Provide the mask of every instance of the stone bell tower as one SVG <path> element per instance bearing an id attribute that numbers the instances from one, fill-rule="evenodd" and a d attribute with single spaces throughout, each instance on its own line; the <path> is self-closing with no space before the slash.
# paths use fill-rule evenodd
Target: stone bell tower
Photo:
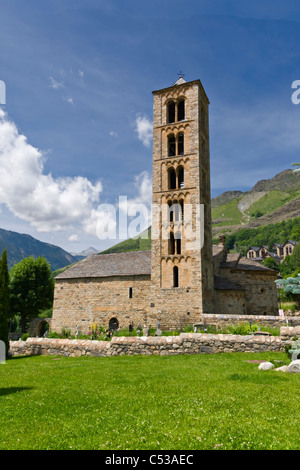
<path id="1" fill-rule="evenodd" d="M 200 80 L 187 82 L 181 76 L 173 86 L 153 92 L 154 101 L 153 116 L 153 198 L 151 281 L 151 317 L 160 321 L 162 327 L 173 328 L 201 321 L 201 313 L 213 313 L 213 279 L 210 181 L 209 134 L 209 101 Z"/>

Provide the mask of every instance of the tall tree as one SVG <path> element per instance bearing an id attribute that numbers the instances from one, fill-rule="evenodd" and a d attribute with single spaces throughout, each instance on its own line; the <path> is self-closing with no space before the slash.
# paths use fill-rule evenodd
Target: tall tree
<path id="1" fill-rule="evenodd" d="M 21 319 L 21 325 L 22 333 L 26 332 L 27 321 L 34 317 L 38 316 L 40 310 L 52 307 L 54 282 L 51 270 L 50 265 L 45 258 L 41 257 L 36 258 L 32 257 L 27 257 L 13 267 L 10 274 L 11 276 L 10 284 L 12 308 L 13 312 L 20 315 Z"/>
<path id="2" fill-rule="evenodd" d="M 6 351 L 6 355 L 8 355 L 9 347 L 9 321 L 11 314 L 10 298 L 9 281 L 9 275 L 7 261 L 7 253 L 4 249 L 0 262 L 0 339 L 5 343 Z"/>

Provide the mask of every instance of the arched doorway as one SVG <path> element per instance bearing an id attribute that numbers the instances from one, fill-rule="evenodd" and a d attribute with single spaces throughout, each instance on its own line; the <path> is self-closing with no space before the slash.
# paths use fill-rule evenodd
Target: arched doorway
<path id="1" fill-rule="evenodd" d="M 109 330 L 113 330 L 114 331 L 118 329 L 119 327 L 119 322 L 117 318 L 114 317 L 109 320 Z"/>
<path id="2" fill-rule="evenodd" d="M 49 331 L 49 324 L 48 322 L 44 320 L 39 325 L 38 333 L 38 337 L 42 337 L 47 336 L 47 335 Z"/>

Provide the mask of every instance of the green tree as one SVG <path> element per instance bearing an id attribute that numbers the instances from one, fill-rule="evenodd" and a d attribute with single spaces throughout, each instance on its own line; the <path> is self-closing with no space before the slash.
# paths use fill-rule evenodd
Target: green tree
<path id="1" fill-rule="evenodd" d="M 11 314 L 10 302 L 9 279 L 9 275 L 7 261 L 7 253 L 4 249 L 0 262 L 0 339 L 5 343 L 6 349 L 6 354 L 8 354 L 9 348 L 9 321 Z"/>
<path id="2" fill-rule="evenodd" d="M 289 294 L 292 295 L 295 300 L 298 304 L 299 308 L 300 306 L 300 274 L 296 277 L 290 277 L 286 279 L 276 280 L 275 283 L 278 283 L 283 286 L 283 287 L 285 294 Z"/>
<path id="3" fill-rule="evenodd" d="M 284 277 L 288 276 L 293 275 L 293 273 L 299 269 L 300 269 L 300 244 L 296 245 L 293 251 L 292 255 L 290 255 L 286 256 L 280 266 L 280 274 Z"/>
<path id="4" fill-rule="evenodd" d="M 262 266 L 263 265 L 271 269 L 273 269 L 277 271 L 281 270 L 280 269 L 279 263 L 274 259 L 270 257 L 268 257 L 262 262 Z"/>
<path id="5" fill-rule="evenodd" d="M 53 300 L 54 281 L 51 270 L 50 265 L 45 258 L 41 257 L 35 258 L 29 257 L 24 259 L 14 266 L 11 271 L 11 278 L 10 282 L 12 309 L 15 314 L 19 314 L 21 318 L 21 327 L 22 333 L 26 332 L 27 321 L 38 316 L 40 310 L 51 307 Z"/>

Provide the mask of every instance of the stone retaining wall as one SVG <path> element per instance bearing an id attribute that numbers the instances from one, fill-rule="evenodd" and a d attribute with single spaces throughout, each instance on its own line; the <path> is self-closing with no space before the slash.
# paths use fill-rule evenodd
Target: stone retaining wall
<path id="1" fill-rule="evenodd" d="M 219 314 L 202 314 L 202 325 L 204 322 L 208 325 L 214 325 L 220 328 L 235 324 L 247 323 L 251 322 L 260 325 L 268 327 L 279 327 L 286 326 L 288 321 L 288 326 L 295 326 L 300 325 L 300 316 L 290 316 L 280 317 L 279 315 L 275 316 L 251 315 L 241 315 Z"/>
<path id="2" fill-rule="evenodd" d="M 280 330 L 280 336 L 283 343 L 288 342 L 293 340 L 293 338 L 300 338 L 300 326 L 296 326 L 298 327 L 281 327 Z"/>
<path id="3" fill-rule="evenodd" d="M 246 336 L 236 335 L 220 335 L 189 333 L 183 333 L 179 336 L 151 337 L 113 337 L 110 342 L 102 341 L 37 338 L 28 338 L 27 341 L 16 341 L 10 343 L 10 351 L 14 356 L 23 355 L 57 355 L 77 357 L 80 356 L 97 356 L 104 357 L 120 355 L 165 355 L 188 354 L 206 354 L 228 352 L 249 352 L 280 351 L 284 349 L 284 342 L 281 337 L 271 336 L 262 336 L 250 335 Z M 286 338 L 291 338 L 287 334 Z"/>

